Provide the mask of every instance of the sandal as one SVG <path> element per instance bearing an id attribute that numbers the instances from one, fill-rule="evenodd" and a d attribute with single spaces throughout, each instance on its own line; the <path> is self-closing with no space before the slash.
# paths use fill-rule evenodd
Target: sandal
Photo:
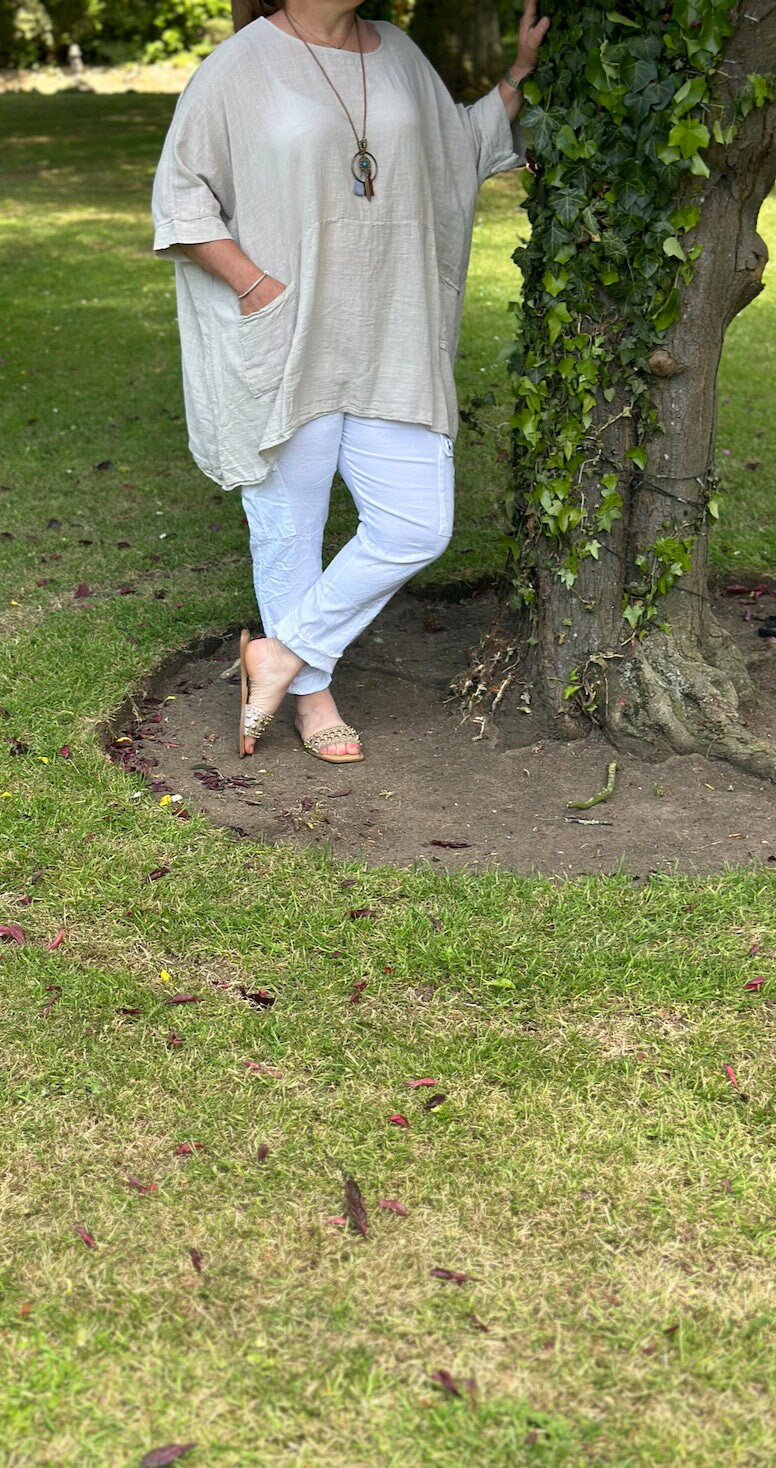
<path id="1" fill-rule="evenodd" d="M 360 738 L 355 729 L 345 724 L 336 724 L 317 731 L 306 740 L 302 739 L 303 747 L 316 757 L 328 763 L 339 764 L 360 762 L 364 760 L 363 749 L 357 754 L 328 754 L 321 752 L 332 744 L 355 742 L 360 743 Z"/>
<path id="2" fill-rule="evenodd" d="M 245 652 L 251 636 L 247 629 L 242 629 L 240 637 L 239 654 L 239 663 L 241 679 L 241 701 L 239 735 L 239 752 L 240 758 L 246 757 L 245 737 L 256 739 L 263 734 L 273 717 L 257 706 L 250 704 L 250 684 L 245 657 Z"/>

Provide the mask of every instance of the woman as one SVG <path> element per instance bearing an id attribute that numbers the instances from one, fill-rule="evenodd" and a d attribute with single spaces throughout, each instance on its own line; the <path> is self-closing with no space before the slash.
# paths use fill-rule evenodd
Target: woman
<path id="1" fill-rule="evenodd" d="M 516 60 L 497 87 L 470 108 L 456 106 L 436 73 L 405 33 L 390 24 L 363 22 L 345 0 L 232 0 L 236 34 L 206 59 L 180 98 L 154 184 L 155 250 L 175 261 L 189 441 L 198 466 L 225 489 L 240 488 L 248 526 L 264 638 L 241 637 L 242 696 L 239 753 L 249 755 L 288 691 L 296 695 L 296 726 L 306 750 L 332 763 L 362 760 L 360 737 L 340 717 L 328 686 L 339 656 L 401 586 L 445 549 L 452 529 L 453 451 L 457 415 L 453 368 L 477 193 L 484 178 L 523 163 L 513 130 L 522 102 L 520 83 L 533 69 L 549 20 L 537 20 L 537 0 L 526 0 Z M 323 571 L 321 549 L 333 474 L 339 468 L 360 514 L 357 534 Z"/>

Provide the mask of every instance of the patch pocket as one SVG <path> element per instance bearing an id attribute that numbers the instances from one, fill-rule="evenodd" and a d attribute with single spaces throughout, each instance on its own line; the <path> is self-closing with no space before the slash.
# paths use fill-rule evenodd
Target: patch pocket
<path id="1" fill-rule="evenodd" d="M 258 396 L 274 388 L 281 378 L 293 335 L 296 286 L 290 281 L 282 294 L 259 311 L 238 318 L 238 331 L 243 368 L 248 388 L 252 395 Z"/>
<path id="2" fill-rule="evenodd" d="M 451 352 L 457 340 L 459 324 L 461 287 L 455 283 L 451 277 L 440 275 L 440 306 L 441 310 L 440 347 L 447 352 Z"/>

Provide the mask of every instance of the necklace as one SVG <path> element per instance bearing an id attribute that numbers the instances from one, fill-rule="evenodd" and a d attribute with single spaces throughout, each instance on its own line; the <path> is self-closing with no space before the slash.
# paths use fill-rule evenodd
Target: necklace
<path id="1" fill-rule="evenodd" d="M 300 21 L 296 21 L 297 27 L 305 31 L 307 35 L 311 36 L 314 41 L 323 46 L 333 49 L 342 50 L 349 40 L 356 20 L 355 11 L 352 17 L 350 26 L 344 40 L 339 45 L 335 46 L 319 37 L 314 33 Z M 286 9 L 286 15 L 293 25 L 294 21 Z"/>
<path id="2" fill-rule="evenodd" d="M 358 148 L 351 161 L 351 171 L 354 178 L 353 193 L 371 200 L 374 195 L 374 183 L 378 170 L 377 162 L 373 154 L 368 151 L 366 131 L 367 121 L 367 90 L 365 65 L 358 18 L 355 14 L 353 18 L 357 36 L 362 76 L 363 100 L 363 120 L 360 137 L 351 114 L 342 97 L 327 73 L 320 60 L 303 36 L 292 16 L 286 8 L 284 13 L 340 103 L 349 121 Z"/>

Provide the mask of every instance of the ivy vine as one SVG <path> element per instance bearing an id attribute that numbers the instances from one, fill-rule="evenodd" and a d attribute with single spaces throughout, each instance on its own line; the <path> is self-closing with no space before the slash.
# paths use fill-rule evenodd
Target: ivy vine
<path id="1" fill-rule="evenodd" d="M 595 2 L 565 8 L 563 26 L 550 33 L 539 68 L 525 85 L 526 106 L 520 120 L 531 143 L 525 207 L 532 225 L 531 241 L 514 253 L 525 279 L 517 345 L 511 359 L 517 401 L 513 418 L 515 486 L 508 505 L 514 531 L 509 538 L 515 607 L 529 605 L 536 596 L 536 568 L 549 549 L 556 574 L 567 587 L 574 585 L 583 557 L 599 558 L 604 538 L 621 515 L 623 478 L 644 473 L 648 462 L 644 443 L 657 427 L 647 362 L 679 315 L 680 287 L 690 281 L 701 247 L 690 238 L 701 213 L 696 198 L 710 172 L 702 154 L 712 138 L 728 144 L 745 112 L 773 96 L 772 79 L 750 76 L 730 117 L 711 98 L 712 77 L 730 30 L 733 0 L 673 0 L 646 0 L 617 10 Z M 689 567 L 694 541 L 706 517 L 718 515 L 713 469 L 705 476 L 698 524 L 677 526 L 667 519 L 663 535 L 637 555 L 621 612 L 632 634 L 640 635 L 659 615 L 659 599 Z M 607 462 L 602 434 L 621 416 L 630 418 L 627 463 Z M 601 409 L 612 403 L 611 419 Z"/>

